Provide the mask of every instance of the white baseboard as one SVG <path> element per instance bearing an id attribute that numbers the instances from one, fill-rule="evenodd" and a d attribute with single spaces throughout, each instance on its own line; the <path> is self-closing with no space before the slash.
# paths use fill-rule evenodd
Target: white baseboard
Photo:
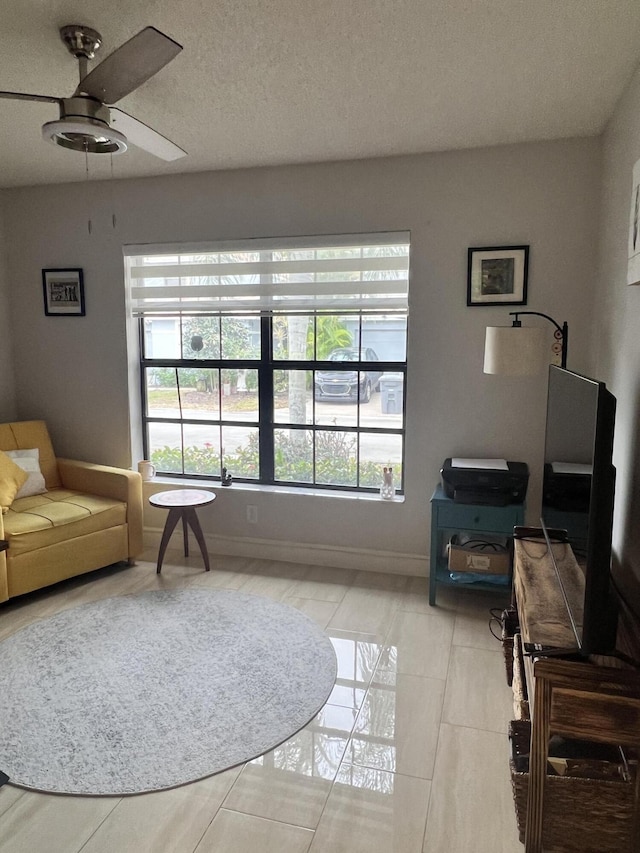
<path id="1" fill-rule="evenodd" d="M 428 576 L 429 560 L 427 556 L 393 552 L 385 552 L 361 549 L 242 537 L 236 537 L 205 534 L 205 539 L 209 553 L 213 555 L 219 554 L 308 564 L 323 566 L 377 572 L 392 573 L 411 576 Z M 144 548 L 159 548 L 162 529 L 146 527 L 144 531 Z M 169 547 L 182 548 L 182 530 L 172 535 Z M 198 554 L 198 546 L 190 536 L 190 554 Z"/>

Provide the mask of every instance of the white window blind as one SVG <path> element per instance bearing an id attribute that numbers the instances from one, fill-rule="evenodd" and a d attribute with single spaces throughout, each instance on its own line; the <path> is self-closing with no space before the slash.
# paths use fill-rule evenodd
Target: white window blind
<path id="1" fill-rule="evenodd" d="M 300 312 L 308 313 L 346 311 L 406 312 L 408 307 L 409 249 L 409 232 L 392 232 L 366 235 L 348 235 L 287 239 L 249 240 L 223 244 L 126 246 L 124 250 L 129 306 L 133 316 L 188 313 L 231 313 L 248 312 L 264 314 Z"/>

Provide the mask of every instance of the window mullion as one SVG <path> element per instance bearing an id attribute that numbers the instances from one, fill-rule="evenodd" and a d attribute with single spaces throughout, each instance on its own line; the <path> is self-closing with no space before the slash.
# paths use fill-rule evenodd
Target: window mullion
<path id="1" fill-rule="evenodd" d="M 265 483 L 274 483 L 274 386 L 272 348 L 272 322 L 270 317 L 261 317 L 261 358 L 258 371 L 259 403 L 259 441 L 260 463 L 260 482 Z"/>

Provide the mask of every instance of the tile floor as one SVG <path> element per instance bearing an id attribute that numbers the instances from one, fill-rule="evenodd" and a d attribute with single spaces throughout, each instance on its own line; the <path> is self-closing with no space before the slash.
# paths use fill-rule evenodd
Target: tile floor
<path id="1" fill-rule="evenodd" d="M 229 557 L 212 558 L 212 573 L 204 573 L 198 559 L 170 551 L 158 578 L 151 551 L 134 567 L 113 567 L 0 606 L 0 640 L 29 622 L 90 600 L 149 589 L 194 585 L 229 588 L 276 598 L 302 610 L 321 625 L 332 639 L 339 663 L 337 683 L 325 707 L 302 731 L 273 751 L 245 765 L 178 789 L 124 798 L 66 797 L 27 792 L 7 785 L 0 789 L 0 851 L 15 853 L 267 853 L 518 853 L 523 849 L 518 840 L 509 779 L 507 725 L 512 713 L 512 697 L 506 682 L 501 647 L 488 631 L 488 608 L 504 604 L 504 592 L 495 596 L 461 590 L 439 592 L 437 608 L 427 606 L 427 580 Z"/>

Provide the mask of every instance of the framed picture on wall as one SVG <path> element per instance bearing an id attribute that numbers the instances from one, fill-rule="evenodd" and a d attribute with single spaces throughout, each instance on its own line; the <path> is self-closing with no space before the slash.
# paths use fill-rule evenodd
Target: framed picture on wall
<path id="1" fill-rule="evenodd" d="M 632 184 L 631 207 L 629 230 L 628 249 L 628 258 L 627 285 L 636 285 L 640 284 L 640 159 L 634 166 L 633 171 Z"/>
<path id="2" fill-rule="evenodd" d="M 492 305 L 527 305 L 527 287 L 529 246 L 504 246 L 502 247 L 474 247 L 468 249 L 468 267 L 467 306 Z"/>
<path id="3" fill-rule="evenodd" d="M 85 316 L 83 270 L 79 268 L 70 269 L 42 269 L 42 275 L 45 315 L 49 316 L 64 315 L 70 315 Z"/>

